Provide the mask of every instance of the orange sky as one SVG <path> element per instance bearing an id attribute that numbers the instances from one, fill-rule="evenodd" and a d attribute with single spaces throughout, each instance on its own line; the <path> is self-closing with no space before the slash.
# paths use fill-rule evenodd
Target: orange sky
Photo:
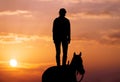
<path id="1" fill-rule="evenodd" d="M 6 80 L 5 79 L 6 75 L 9 79 L 11 79 L 11 82 L 20 82 L 24 80 L 26 81 L 24 82 L 33 82 L 28 78 L 24 78 L 21 76 L 29 77 L 33 77 L 31 76 L 29 74 L 29 72 L 34 71 L 32 74 L 37 77 L 34 77 L 31 79 L 35 82 L 39 82 L 39 76 L 40 78 L 42 72 L 48 67 L 52 65 L 56 65 L 55 60 L 55 50 L 52 38 L 52 25 L 53 21 L 57 16 L 58 18 L 58 12 L 61 7 L 62 7 L 66 8 L 67 12 L 67 18 L 69 18 L 71 23 L 71 38 L 72 38 L 70 46 L 69 44 L 68 56 L 68 60 L 71 60 L 73 53 L 75 52 L 79 53 L 81 51 L 83 54 L 83 59 L 85 67 L 87 71 L 85 79 L 83 82 L 94 82 L 98 81 L 105 82 L 111 82 L 120 81 L 117 77 L 120 76 L 119 74 L 120 64 L 120 28 L 120 1 L 118 0 L 95 0 L 97 1 L 91 0 L 55 0 L 57 1 L 51 0 L 0 0 L 0 66 L 1 70 L 0 71 L 0 76 L 3 76 L 0 78 L 0 82 L 10 82 L 10 80 Z M 12 58 L 14 58 L 18 60 L 18 68 L 14 70 L 10 66 L 9 68 L 8 61 Z M 103 79 L 99 78 L 103 75 L 105 76 L 106 74 L 111 75 L 112 73 L 114 77 L 110 76 L 108 76 L 114 78 L 112 79 L 105 77 Z M 21 73 L 15 76 L 16 72 L 16 70 L 18 71 L 22 71 Z M 18 79 L 12 80 L 12 79 L 14 77 Z M 96 79 L 92 77 L 92 76 L 96 76 Z M 13 76 L 9 77 L 11 73 Z"/>

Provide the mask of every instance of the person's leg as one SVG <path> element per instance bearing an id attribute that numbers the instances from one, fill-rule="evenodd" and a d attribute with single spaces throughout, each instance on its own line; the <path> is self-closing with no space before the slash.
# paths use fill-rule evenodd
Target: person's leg
<path id="1" fill-rule="evenodd" d="M 57 66 L 60 66 L 60 50 L 61 52 L 60 48 L 60 44 L 62 43 L 58 42 L 55 42 L 56 54 L 56 60 Z"/>
<path id="2" fill-rule="evenodd" d="M 68 44 L 65 40 L 64 42 L 62 42 L 63 54 L 62 65 L 66 65 L 67 57 Z"/>

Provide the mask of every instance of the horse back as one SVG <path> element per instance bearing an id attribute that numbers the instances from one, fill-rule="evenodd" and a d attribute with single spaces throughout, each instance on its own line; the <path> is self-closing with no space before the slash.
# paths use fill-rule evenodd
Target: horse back
<path id="1" fill-rule="evenodd" d="M 43 73 L 42 78 L 42 82 L 73 82 L 74 79 L 75 81 L 74 74 L 72 74 L 72 71 L 69 66 L 63 66 L 57 67 L 59 66 L 54 66 L 49 68 Z"/>

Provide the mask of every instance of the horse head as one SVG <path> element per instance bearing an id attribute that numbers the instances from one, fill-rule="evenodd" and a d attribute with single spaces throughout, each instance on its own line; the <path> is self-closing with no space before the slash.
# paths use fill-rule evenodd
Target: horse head
<path id="1" fill-rule="evenodd" d="M 81 57 L 82 55 L 81 51 L 78 55 L 75 53 L 74 54 L 72 60 L 70 64 L 70 66 L 75 72 L 77 70 L 79 73 L 83 75 L 85 72 L 83 65 L 83 62 Z"/>

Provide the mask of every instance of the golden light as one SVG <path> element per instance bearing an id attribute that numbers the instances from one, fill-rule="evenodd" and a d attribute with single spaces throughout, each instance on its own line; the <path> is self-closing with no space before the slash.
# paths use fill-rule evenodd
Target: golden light
<path id="1" fill-rule="evenodd" d="M 17 62 L 15 59 L 11 59 L 9 63 L 10 63 L 10 66 L 15 67 L 16 67 L 18 63 Z"/>

